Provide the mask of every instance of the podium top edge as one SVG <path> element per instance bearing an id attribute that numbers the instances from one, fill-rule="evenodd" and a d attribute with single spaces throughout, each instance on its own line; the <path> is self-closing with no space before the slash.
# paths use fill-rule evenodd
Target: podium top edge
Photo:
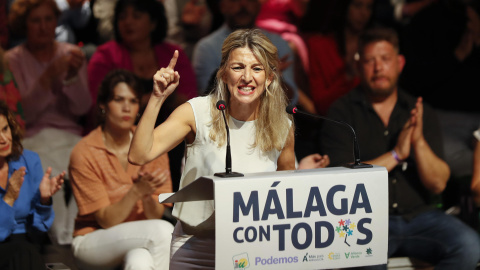
<path id="1" fill-rule="evenodd" d="M 211 175 L 212 176 L 204 176 L 200 178 L 205 178 L 215 180 L 220 180 L 224 181 L 233 180 L 240 180 L 243 178 L 256 178 L 271 177 L 272 173 L 274 173 L 278 176 L 283 174 L 286 176 L 297 175 L 302 174 L 300 175 L 323 174 L 351 173 L 383 171 L 387 172 L 387 170 L 384 166 L 372 165 L 372 168 L 362 168 L 354 169 L 343 167 L 331 167 L 314 169 L 292 170 L 283 171 L 267 172 L 249 173 L 245 173 L 243 177 L 224 178 Z"/>

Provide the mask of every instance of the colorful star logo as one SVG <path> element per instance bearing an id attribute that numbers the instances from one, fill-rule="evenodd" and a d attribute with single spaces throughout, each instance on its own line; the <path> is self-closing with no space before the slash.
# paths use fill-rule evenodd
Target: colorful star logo
<path id="1" fill-rule="evenodd" d="M 350 246 L 350 245 L 347 241 L 348 236 L 352 236 L 356 227 L 355 223 L 350 219 L 346 219 L 346 220 L 341 219 L 338 223 L 340 225 L 336 227 L 335 230 L 340 238 L 344 238 L 345 239 L 344 241 L 346 245 Z"/>

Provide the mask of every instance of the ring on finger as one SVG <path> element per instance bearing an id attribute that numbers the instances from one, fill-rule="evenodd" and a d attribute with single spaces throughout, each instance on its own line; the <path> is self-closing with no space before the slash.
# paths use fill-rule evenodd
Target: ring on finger
<path id="1" fill-rule="evenodd" d="M 162 78 L 166 78 L 164 76 L 164 73 L 162 73 L 161 76 Z"/>

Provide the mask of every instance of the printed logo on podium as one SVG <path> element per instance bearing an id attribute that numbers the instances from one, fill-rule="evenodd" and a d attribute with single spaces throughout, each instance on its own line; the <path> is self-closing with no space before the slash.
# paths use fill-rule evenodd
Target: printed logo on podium
<path id="1" fill-rule="evenodd" d="M 232 261 L 233 259 L 234 268 L 235 270 L 238 269 L 245 269 L 250 267 L 249 259 L 248 257 L 248 253 L 243 253 L 233 256 Z"/>
<path id="2" fill-rule="evenodd" d="M 338 222 L 339 226 L 336 226 L 335 230 L 340 238 L 344 238 L 344 243 L 350 247 L 350 245 L 347 241 L 348 236 L 352 236 L 354 231 L 356 227 L 355 223 L 353 223 L 349 218 L 344 220 L 342 219 Z"/>

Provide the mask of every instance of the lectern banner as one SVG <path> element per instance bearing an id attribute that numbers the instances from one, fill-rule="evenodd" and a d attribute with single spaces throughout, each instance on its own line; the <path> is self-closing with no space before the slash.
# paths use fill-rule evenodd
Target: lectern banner
<path id="1" fill-rule="evenodd" d="M 372 168 L 360 169 L 334 168 L 266 174 L 241 178 L 220 179 L 214 178 L 215 211 L 216 221 L 216 269 L 250 269 L 327 269 L 382 264 L 387 264 L 388 232 L 388 180 L 386 168 L 376 166 Z"/>

